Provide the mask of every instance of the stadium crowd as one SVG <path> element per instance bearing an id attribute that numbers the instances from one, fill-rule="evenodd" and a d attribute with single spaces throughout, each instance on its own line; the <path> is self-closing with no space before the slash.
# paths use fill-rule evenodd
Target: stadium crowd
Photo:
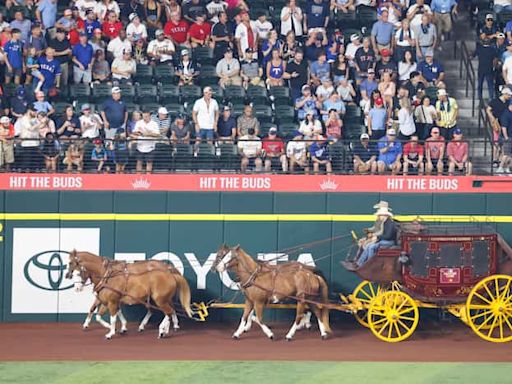
<path id="1" fill-rule="evenodd" d="M 133 169 L 138 172 L 177 168 L 197 158 L 213 160 L 228 158 L 238 162 L 236 169 L 272 172 L 337 172 L 409 174 L 471 172 L 468 143 L 463 140 L 463 128 L 457 127 L 458 107 L 455 98 L 447 93 L 443 65 L 436 57 L 445 39 L 450 39 L 458 8 L 456 0 L 330 0 L 225 0 L 75 0 L 6 0 L 0 11 L 0 78 L 2 85 L 0 132 L 0 164 L 5 170 L 126 172 Z M 488 39 L 501 41 L 496 30 L 485 23 Z"/>

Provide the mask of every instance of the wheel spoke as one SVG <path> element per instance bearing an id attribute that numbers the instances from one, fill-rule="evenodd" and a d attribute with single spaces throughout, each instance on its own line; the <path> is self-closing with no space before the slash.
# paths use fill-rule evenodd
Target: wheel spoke
<path id="1" fill-rule="evenodd" d="M 495 283 L 496 298 L 499 298 L 500 296 L 499 290 L 500 292 L 499 285 L 499 281 L 498 277 L 495 277 L 494 281 Z"/>
<path id="2" fill-rule="evenodd" d="M 411 331 L 409 330 L 413 327 L 411 326 L 412 327 L 407 326 L 404 322 L 399 319 L 397 321 L 402 327 L 406 329 L 406 332 Z"/>
<path id="3" fill-rule="evenodd" d="M 364 289 L 361 289 L 360 293 L 361 293 L 369 299 L 367 300 L 371 300 L 374 296 L 373 297 L 368 294 Z"/>
<path id="4" fill-rule="evenodd" d="M 492 315 L 484 320 L 484 322 L 477 327 L 477 331 L 480 331 L 485 325 L 489 325 L 487 323 L 494 317 L 496 316 L 493 313 Z"/>
<path id="5" fill-rule="evenodd" d="M 480 299 L 489 304 L 490 304 L 493 302 L 491 301 L 478 293 L 479 292 L 474 292 L 474 295 L 478 297 Z"/>
<path id="6" fill-rule="evenodd" d="M 494 316 L 494 319 L 492 324 L 490 328 L 489 329 L 487 336 L 490 337 L 491 337 L 493 331 L 494 331 L 498 317 L 496 316 Z"/>
<path id="7" fill-rule="evenodd" d="M 400 316 L 399 319 L 409 321 L 415 321 L 415 318 L 413 317 Z"/>
<path id="8" fill-rule="evenodd" d="M 372 297 L 375 297 L 376 295 L 374 290 L 373 285 L 372 283 L 367 284 L 369 285 L 370 290 Z"/>
<path id="9" fill-rule="evenodd" d="M 388 329 L 388 339 L 390 339 L 392 335 L 393 327 L 391 325 L 391 323 Z"/>
<path id="10" fill-rule="evenodd" d="M 398 311 L 398 315 L 402 315 L 410 312 L 414 310 L 414 307 L 409 307 L 405 309 L 399 312 Z"/>
<path id="11" fill-rule="evenodd" d="M 509 299 L 510 298 L 510 294 L 509 296 L 508 292 L 510 288 L 510 285 L 512 281 L 512 279 L 508 279 L 506 284 L 503 290 L 501 298 L 503 300 Z"/>
<path id="12" fill-rule="evenodd" d="M 377 325 L 387 320 L 387 319 L 388 318 L 384 317 L 378 320 L 373 322 L 373 325 Z"/>
<path id="13" fill-rule="evenodd" d="M 503 339 L 504 337 L 503 327 L 503 323 L 502 319 L 501 319 L 503 315 L 501 313 L 499 316 L 499 325 L 500 335 L 500 339 Z"/>
<path id="14" fill-rule="evenodd" d="M 503 318 L 505 322 L 511 331 L 512 331 L 512 325 L 509 320 L 508 318 L 509 317 L 504 315 Z"/>
<path id="15" fill-rule="evenodd" d="M 389 321 L 388 320 L 380 330 L 379 330 L 378 334 L 381 335 L 382 335 L 383 332 L 386 327 L 390 325 Z"/>
<path id="16" fill-rule="evenodd" d="M 483 316 L 487 316 L 487 315 L 492 313 L 492 311 L 490 310 L 485 310 L 487 311 L 477 313 L 476 315 L 472 316 L 469 317 L 473 320 L 474 320 Z"/>
<path id="17" fill-rule="evenodd" d="M 400 311 L 405 305 L 406 303 L 407 305 L 407 300 L 403 300 L 399 307 L 398 306 L 397 311 L 400 312 Z"/>
<path id="18" fill-rule="evenodd" d="M 399 339 L 402 335 L 402 332 L 401 334 L 399 327 L 397 323 L 393 323 L 394 326 L 396 330 L 397 336 Z"/>
<path id="19" fill-rule="evenodd" d="M 484 288 L 487 292 L 492 302 L 493 294 L 489 289 L 487 286 L 488 285 L 484 283 L 483 286 Z"/>

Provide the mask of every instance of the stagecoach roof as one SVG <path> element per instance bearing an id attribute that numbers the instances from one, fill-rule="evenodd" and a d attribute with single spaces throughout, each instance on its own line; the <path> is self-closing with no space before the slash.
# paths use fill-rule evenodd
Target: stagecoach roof
<path id="1" fill-rule="evenodd" d="M 497 230 L 490 225 L 486 223 L 469 223 L 464 225 L 456 224 L 452 225 L 448 224 L 438 225 L 423 225 L 420 234 L 425 235 L 459 235 L 463 236 L 472 235 L 492 235 L 497 234 Z M 407 225 L 403 229 L 404 233 L 408 233 Z"/>

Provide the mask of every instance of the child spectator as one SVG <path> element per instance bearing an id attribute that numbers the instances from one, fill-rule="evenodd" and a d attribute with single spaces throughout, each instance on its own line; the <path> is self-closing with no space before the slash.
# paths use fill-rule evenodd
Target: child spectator
<path id="1" fill-rule="evenodd" d="M 101 172 L 107 160 L 107 153 L 105 149 L 101 140 L 102 139 L 95 139 L 94 142 L 94 148 L 92 149 L 91 156 L 91 160 L 97 164 L 96 169 L 98 173 Z"/>

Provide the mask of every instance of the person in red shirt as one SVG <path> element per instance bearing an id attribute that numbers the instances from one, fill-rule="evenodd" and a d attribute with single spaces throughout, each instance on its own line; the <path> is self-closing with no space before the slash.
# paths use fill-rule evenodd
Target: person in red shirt
<path id="1" fill-rule="evenodd" d="M 277 136 L 277 127 L 273 126 L 269 129 L 268 136 L 262 140 L 262 148 L 264 152 L 265 156 L 265 160 L 264 165 L 266 172 L 271 172 L 272 166 L 277 167 L 280 165 L 283 172 L 286 173 L 287 171 L 287 160 L 285 152 L 285 148 L 283 140 Z"/>
<path id="2" fill-rule="evenodd" d="M 106 20 L 103 22 L 102 27 L 103 36 L 104 36 L 109 40 L 116 38 L 119 34 L 119 32 L 123 27 L 122 22 L 118 20 L 117 14 L 113 11 L 109 11 Z"/>
<path id="3" fill-rule="evenodd" d="M 189 46 L 188 37 L 189 26 L 186 20 L 182 20 L 179 12 L 175 11 L 171 13 L 171 19 L 165 24 L 164 29 L 164 34 L 169 38 L 170 38 L 175 45 L 180 45 Z"/>
<path id="4" fill-rule="evenodd" d="M 424 157 L 424 150 L 423 146 L 418 143 L 419 139 L 417 135 L 412 135 L 410 141 L 405 144 L 403 148 L 403 175 L 407 175 L 410 169 L 415 170 L 413 171 L 421 176 L 424 172 L 424 165 L 423 161 Z"/>
<path id="5" fill-rule="evenodd" d="M 190 40 L 191 45 L 194 49 L 199 46 L 205 46 L 209 43 L 211 31 L 211 25 L 206 21 L 206 15 L 202 14 L 198 14 L 196 17 L 196 22 L 190 26 L 188 33 Z"/>
<path id="6" fill-rule="evenodd" d="M 462 172 L 466 172 L 467 175 L 471 175 L 472 171 L 472 164 L 469 160 L 469 150 L 468 143 L 462 140 L 462 131 L 458 128 L 453 129 L 453 139 L 448 143 L 446 148 L 449 165 L 449 175 L 454 175 L 455 169 L 457 169 Z"/>
<path id="7" fill-rule="evenodd" d="M 429 176 L 435 167 L 438 175 L 442 175 L 444 167 L 443 159 L 445 154 L 445 141 L 444 137 L 440 135 L 440 129 L 437 127 L 433 127 L 431 130 L 431 136 L 426 140 L 425 145 L 426 167 L 426 172 Z"/>
<path id="8" fill-rule="evenodd" d="M 7 173 L 10 169 L 10 164 L 14 164 L 14 144 L 13 140 L 15 133 L 14 126 L 8 116 L 2 116 L 0 119 L 0 166 L 5 165 L 5 170 Z"/>

